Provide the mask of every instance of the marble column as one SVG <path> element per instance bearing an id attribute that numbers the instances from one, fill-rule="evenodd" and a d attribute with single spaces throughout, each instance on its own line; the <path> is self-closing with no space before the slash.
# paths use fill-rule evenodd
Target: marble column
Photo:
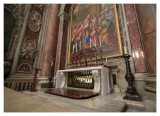
<path id="1" fill-rule="evenodd" d="M 154 4 L 139 4 L 135 5 L 136 7 L 137 15 L 141 29 L 142 35 L 142 42 L 144 46 L 144 52 L 145 52 L 148 71 L 148 73 L 152 74 L 156 74 L 156 5 Z"/>
<path id="2" fill-rule="evenodd" d="M 57 45 L 56 60 L 55 69 L 54 74 L 56 74 L 56 72 L 60 69 L 64 69 L 65 67 L 66 58 L 67 42 L 67 37 L 68 27 L 69 15 L 64 11 L 61 12 L 60 10 L 59 16 L 60 20 L 59 29 L 58 41 Z"/>
<path id="3" fill-rule="evenodd" d="M 144 50 L 146 58 L 146 60 L 148 71 L 147 78 L 145 78 L 145 83 L 144 87 L 145 93 L 145 97 L 150 97 L 151 99 L 155 99 L 156 97 L 156 88 L 157 83 L 156 78 L 156 59 L 156 4 L 138 4 L 136 5 L 135 5 L 137 13 L 137 16 L 139 20 L 140 28 L 141 26 L 142 38 L 142 42 L 144 46 Z"/>
<path id="4" fill-rule="evenodd" d="M 58 15 L 60 7 L 60 4 L 52 4 L 50 7 L 50 15 L 48 19 L 45 20 L 48 20 L 48 27 L 46 35 L 44 48 L 43 55 L 44 53 L 43 58 L 43 59 L 41 67 L 43 67 L 41 73 L 43 77 L 47 77 L 48 79 L 50 69 L 51 63 L 53 60 L 53 65 L 55 64 L 56 48 L 57 48 L 58 32 L 58 26 L 59 22 Z"/>

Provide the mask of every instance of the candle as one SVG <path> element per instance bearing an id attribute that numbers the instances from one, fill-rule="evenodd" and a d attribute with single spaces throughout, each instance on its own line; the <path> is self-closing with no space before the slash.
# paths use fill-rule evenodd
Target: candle
<path id="1" fill-rule="evenodd" d="M 108 61 L 106 57 L 106 63 L 107 65 L 107 61 Z"/>
<path id="2" fill-rule="evenodd" d="M 102 46 L 101 43 L 101 37 L 99 38 L 100 48 Z"/>
<path id="3" fill-rule="evenodd" d="M 51 63 L 51 68 L 53 65 L 53 60 Z"/>
<path id="4" fill-rule="evenodd" d="M 125 45 L 124 48 L 124 54 L 127 54 L 127 49 Z"/>
<path id="5" fill-rule="evenodd" d="M 76 53 L 77 51 L 77 42 L 76 44 Z"/>
<path id="6" fill-rule="evenodd" d="M 90 39 L 90 49 L 91 47 L 91 37 Z"/>
<path id="7" fill-rule="evenodd" d="M 80 49 L 81 47 L 81 40 L 79 44 L 80 44 L 79 47 L 80 45 Z"/>

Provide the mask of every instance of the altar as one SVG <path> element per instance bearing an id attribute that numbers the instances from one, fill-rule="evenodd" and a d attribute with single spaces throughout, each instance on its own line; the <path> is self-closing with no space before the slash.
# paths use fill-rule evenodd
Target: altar
<path id="1" fill-rule="evenodd" d="M 108 68 L 107 68 L 103 66 L 96 66 L 94 67 L 78 68 L 74 69 L 58 70 L 56 76 L 55 80 L 56 84 L 55 88 L 69 88 L 67 87 L 73 88 L 86 89 L 90 90 L 94 92 L 97 92 L 103 95 L 111 93 L 110 92 L 109 76 L 109 72 Z"/>
<path id="2" fill-rule="evenodd" d="M 80 68 L 72 69 L 58 70 L 54 79 L 55 83 L 55 88 L 53 89 L 49 89 L 46 91 L 44 92 L 48 93 L 73 98 L 87 98 L 90 96 L 94 96 L 99 94 L 104 95 L 110 94 L 111 91 L 110 86 L 109 71 L 107 67 L 101 66 L 94 66 L 96 67 L 92 67 Z M 77 95 L 77 96 L 74 95 L 73 94 L 73 93 L 77 94 Z M 80 93 L 82 94 L 78 94 L 76 93 Z M 81 97 L 76 97 L 78 96 L 79 96 Z"/>

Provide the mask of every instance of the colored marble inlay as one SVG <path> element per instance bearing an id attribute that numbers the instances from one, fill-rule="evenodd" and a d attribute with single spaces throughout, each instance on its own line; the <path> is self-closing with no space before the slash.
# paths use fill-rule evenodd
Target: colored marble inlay
<path id="1" fill-rule="evenodd" d="M 126 4 L 125 7 L 127 22 L 128 27 L 129 31 L 130 41 L 131 39 L 132 52 L 133 60 L 135 68 L 135 72 L 138 73 L 147 72 L 146 65 L 145 63 L 144 52 L 142 48 L 141 40 L 140 35 L 138 29 L 138 27 L 136 17 L 134 9 L 134 5 L 132 4 Z"/>
<path id="2" fill-rule="evenodd" d="M 18 64 L 17 68 L 17 72 L 30 73 L 32 73 L 33 69 L 34 60 L 36 55 L 37 50 L 37 46 L 38 38 L 42 22 L 43 13 L 44 9 L 44 5 L 39 5 L 41 4 L 35 5 L 37 4 L 33 5 L 32 4 L 31 10 L 29 15 L 26 29 L 25 33 L 21 47 L 20 51 Z"/>

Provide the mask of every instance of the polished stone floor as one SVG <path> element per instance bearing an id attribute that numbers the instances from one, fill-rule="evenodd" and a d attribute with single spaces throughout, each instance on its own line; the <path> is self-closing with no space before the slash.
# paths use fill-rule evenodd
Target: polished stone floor
<path id="1" fill-rule="evenodd" d="M 122 100 L 123 94 L 114 94 L 106 96 L 100 95 L 91 98 L 85 99 L 73 99 L 59 96 L 55 95 L 48 94 L 42 91 L 32 92 L 33 93 L 29 92 L 25 91 L 27 92 L 22 92 L 24 93 L 33 96 L 37 98 L 43 99 L 50 102 L 51 103 L 61 106 L 69 108 L 74 112 L 122 112 L 124 109 L 126 105 L 126 102 Z"/>
<path id="2" fill-rule="evenodd" d="M 82 90 L 67 88 L 49 88 L 47 89 L 43 92 L 55 95 L 57 95 L 69 98 L 76 99 L 84 99 L 93 97 L 98 95 L 100 94 L 92 91 L 86 90 Z"/>
<path id="3" fill-rule="evenodd" d="M 129 112 L 156 112 L 156 100 L 148 99 L 143 100 L 143 102 L 137 102 L 133 101 L 123 100 L 124 93 L 114 93 L 107 95 L 99 95 L 91 98 L 85 99 L 73 99 L 55 95 L 50 94 L 43 92 L 45 91 L 28 92 L 30 91 L 16 92 L 16 91 L 5 88 L 4 91 L 4 111 L 7 112 L 124 112 L 122 111 Z"/>

